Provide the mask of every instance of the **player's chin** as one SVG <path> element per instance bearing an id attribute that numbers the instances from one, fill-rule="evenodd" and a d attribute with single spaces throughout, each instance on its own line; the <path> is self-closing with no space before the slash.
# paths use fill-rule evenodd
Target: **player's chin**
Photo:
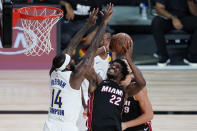
<path id="1" fill-rule="evenodd" d="M 108 71 L 107 74 L 108 79 L 115 79 L 117 75 L 113 72 Z"/>

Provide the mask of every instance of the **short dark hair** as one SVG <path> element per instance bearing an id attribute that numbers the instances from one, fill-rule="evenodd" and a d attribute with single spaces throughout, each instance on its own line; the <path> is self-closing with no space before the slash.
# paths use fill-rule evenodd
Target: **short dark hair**
<path id="1" fill-rule="evenodd" d="M 118 63 L 122 66 L 122 75 L 123 75 L 121 79 L 122 80 L 120 81 L 125 80 L 126 77 L 129 73 L 127 65 L 124 61 L 120 59 L 117 59 L 111 62 L 113 63 L 117 62 Z"/>
<path id="2" fill-rule="evenodd" d="M 65 54 L 61 53 L 61 54 L 55 56 L 53 60 L 51 69 L 50 70 L 49 75 L 51 75 L 51 74 L 56 68 L 60 68 L 63 64 L 65 60 Z"/>

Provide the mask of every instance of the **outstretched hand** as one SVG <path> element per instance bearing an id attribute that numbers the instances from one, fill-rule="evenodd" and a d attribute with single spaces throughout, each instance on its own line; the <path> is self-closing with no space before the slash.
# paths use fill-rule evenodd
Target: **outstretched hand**
<path id="1" fill-rule="evenodd" d="M 112 9 L 114 5 L 111 3 L 109 4 L 107 4 L 107 6 L 104 12 L 100 11 L 100 12 L 103 17 L 104 24 L 106 25 L 109 21 L 113 13 L 113 10 Z"/>
<path id="2" fill-rule="evenodd" d="M 88 21 L 88 24 L 91 26 L 95 24 L 96 23 L 97 15 L 97 14 L 99 10 L 98 8 L 96 9 L 94 8 L 90 13 Z"/>

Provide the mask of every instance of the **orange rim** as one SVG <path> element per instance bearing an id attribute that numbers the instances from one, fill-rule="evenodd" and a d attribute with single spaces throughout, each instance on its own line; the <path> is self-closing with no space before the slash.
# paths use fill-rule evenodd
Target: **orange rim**
<path id="1" fill-rule="evenodd" d="M 64 12 L 60 9 L 58 8 L 46 6 L 27 6 L 29 7 L 25 7 L 18 9 L 16 9 L 15 12 L 17 12 L 19 14 L 19 18 L 34 20 L 43 20 L 47 18 L 54 18 L 62 16 Z M 60 12 L 60 13 L 56 15 L 44 16 L 38 16 L 25 14 L 23 13 L 27 11 L 28 12 L 32 11 L 36 9 L 36 10 L 40 10 L 44 9 L 45 8 L 52 10 L 56 10 Z"/>

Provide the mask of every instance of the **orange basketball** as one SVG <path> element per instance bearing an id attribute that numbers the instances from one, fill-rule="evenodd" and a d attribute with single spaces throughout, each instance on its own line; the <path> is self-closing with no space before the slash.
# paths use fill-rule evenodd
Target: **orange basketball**
<path id="1" fill-rule="evenodd" d="M 128 34 L 124 33 L 118 33 L 114 35 L 113 35 L 111 39 L 110 45 L 109 47 L 112 52 L 117 52 L 118 54 L 122 54 L 121 55 L 126 53 L 126 49 L 124 48 L 128 48 L 130 45 L 128 44 L 132 44 L 133 45 L 132 39 L 131 38 Z"/>

